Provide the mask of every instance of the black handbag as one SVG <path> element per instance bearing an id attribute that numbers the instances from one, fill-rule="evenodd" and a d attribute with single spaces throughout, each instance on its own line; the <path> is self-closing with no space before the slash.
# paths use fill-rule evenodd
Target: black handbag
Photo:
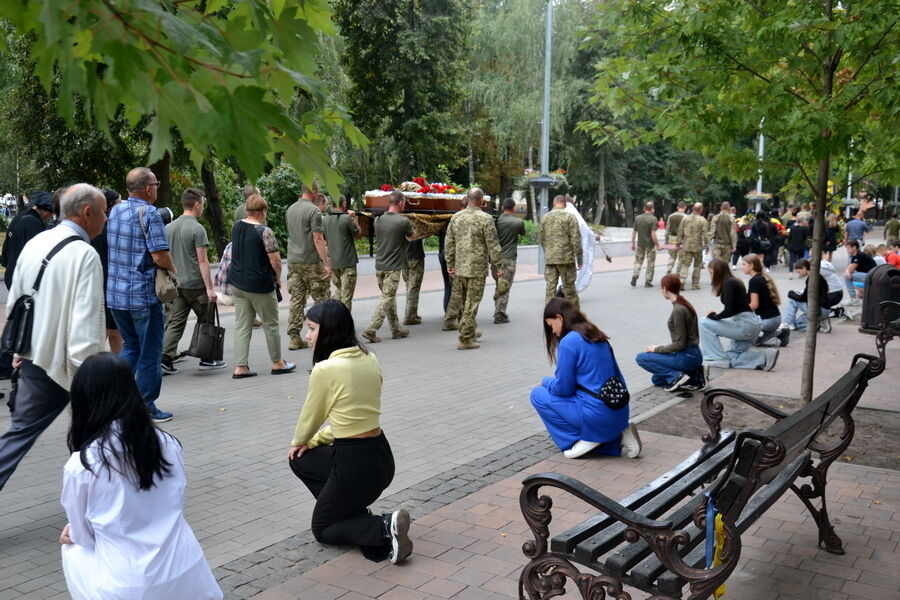
<path id="1" fill-rule="evenodd" d="M 580 385 L 575 386 L 579 389 L 600 400 L 609 408 L 613 410 L 618 410 L 628 405 L 630 398 L 630 394 L 624 382 L 624 378 L 622 375 L 617 363 L 611 345 L 610 350 L 613 361 L 615 365 L 615 373 L 607 379 L 598 392 L 591 391 Z"/>
<path id="2" fill-rule="evenodd" d="M 195 327 L 190 345 L 187 354 L 198 358 L 204 361 L 219 361 L 223 360 L 224 352 L 224 346 L 225 328 L 220 326 L 219 314 L 217 304 L 214 304 L 215 318 L 215 324 L 197 322 Z"/>
<path id="3" fill-rule="evenodd" d="M 59 242 L 43 260 L 30 295 L 24 294 L 17 298 L 10 312 L 0 340 L 0 350 L 21 355 L 29 352 L 31 345 L 31 339 L 34 317 L 34 296 L 39 289 L 42 278 L 49 261 L 66 245 L 79 239 L 79 236 L 70 236 Z"/>
<path id="4" fill-rule="evenodd" d="M 279 279 L 278 278 L 273 267 L 269 263 L 268 268 L 272 275 L 275 286 L 275 290 L 277 302 L 282 302 L 283 298 Z M 264 225 L 257 225 L 255 228 L 262 241 L 262 234 L 266 226 Z"/>

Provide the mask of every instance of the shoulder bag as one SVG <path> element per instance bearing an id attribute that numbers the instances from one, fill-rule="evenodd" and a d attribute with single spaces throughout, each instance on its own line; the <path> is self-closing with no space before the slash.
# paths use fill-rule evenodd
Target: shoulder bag
<path id="1" fill-rule="evenodd" d="M 34 296 L 39 289 L 42 278 L 49 261 L 66 245 L 79 239 L 79 236 L 70 236 L 59 242 L 42 261 L 41 267 L 33 285 L 32 293 L 28 295 L 23 295 L 17 298 L 11 310 L 0 340 L 0 349 L 5 352 L 20 354 L 25 354 L 30 351 L 34 314 Z"/>
<path id="2" fill-rule="evenodd" d="M 216 303 L 213 303 L 213 309 L 215 312 L 215 323 L 203 323 L 197 322 L 187 354 L 205 361 L 223 361 L 225 329 L 220 324 L 218 308 Z"/>
<path id="3" fill-rule="evenodd" d="M 628 405 L 630 399 L 630 395 L 624 381 L 624 378 L 620 370 L 611 346 L 610 347 L 610 352 L 615 368 L 615 373 L 607 379 L 598 392 L 591 391 L 580 385 L 575 386 L 577 389 L 585 392 L 591 396 L 602 401 L 609 408 L 613 410 L 618 410 Z"/>
<path id="4" fill-rule="evenodd" d="M 158 299 L 163 303 L 169 303 L 174 301 L 178 296 L 178 289 L 177 280 L 173 274 L 166 269 L 161 268 L 157 268 L 155 275 L 155 289 Z M 138 211 L 140 225 L 146 241 L 149 238 L 143 221 L 144 207 L 141 207 Z"/>

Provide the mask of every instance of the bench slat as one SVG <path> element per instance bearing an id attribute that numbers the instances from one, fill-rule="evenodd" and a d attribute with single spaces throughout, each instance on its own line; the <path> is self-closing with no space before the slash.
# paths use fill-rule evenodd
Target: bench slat
<path id="1" fill-rule="evenodd" d="M 734 431 L 725 431 L 721 436 L 720 440 L 712 446 L 705 447 L 695 452 L 683 461 L 653 481 L 623 499 L 620 504 L 630 509 L 635 510 L 649 500 L 665 491 L 669 487 L 674 484 L 691 471 L 701 462 L 733 443 L 735 436 Z M 591 517 L 578 525 L 556 535 L 551 539 L 550 548 L 552 552 L 569 553 L 573 551 L 579 543 L 596 534 L 616 520 L 602 513 Z"/>

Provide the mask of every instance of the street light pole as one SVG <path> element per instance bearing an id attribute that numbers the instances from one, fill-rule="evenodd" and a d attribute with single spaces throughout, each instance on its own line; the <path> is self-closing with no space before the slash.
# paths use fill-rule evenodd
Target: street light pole
<path id="1" fill-rule="evenodd" d="M 758 149 L 758 178 L 756 188 L 757 201 L 756 204 L 756 213 L 761 209 L 761 198 L 763 191 L 763 170 L 762 165 L 764 157 L 764 137 L 762 129 L 764 122 L 764 118 L 761 118 L 760 127 Z"/>
<path id="2" fill-rule="evenodd" d="M 552 0 L 547 0 L 546 18 L 544 80 L 541 146 L 541 172 L 543 176 L 549 174 L 549 152 L 550 118 L 551 74 L 552 39 Z M 548 211 L 549 199 L 549 188 L 541 187 L 540 192 L 538 223 L 543 215 Z M 538 260 L 538 273 L 544 273 L 545 259 L 542 247 L 539 247 Z"/>

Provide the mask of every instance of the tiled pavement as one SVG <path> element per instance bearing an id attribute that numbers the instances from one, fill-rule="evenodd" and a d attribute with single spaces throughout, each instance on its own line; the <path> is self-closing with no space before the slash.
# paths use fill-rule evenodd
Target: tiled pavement
<path id="1" fill-rule="evenodd" d="M 349 579 L 323 581 L 290 597 L 315 599 L 338 589 L 345 600 L 380 590 L 383 598 L 446 597 L 464 574 L 442 563 L 476 563 L 484 574 L 501 560 L 521 566 L 520 539 L 514 544 L 507 539 L 521 534 L 521 516 L 509 516 L 520 477 L 509 475 L 551 455 L 541 427 L 527 400 L 528 389 L 551 370 L 541 350 L 540 325 L 535 316 L 541 308 L 543 283 L 526 267 L 514 289 L 510 309 L 513 324 L 498 326 L 489 323 L 491 304 L 487 297 L 481 310 L 485 344 L 478 352 L 456 352 L 454 334 L 439 332 L 440 293 L 423 293 L 420 311 L 425 320 L 408 340 L 384 342 L 374 347 L 385 372 L 384 423 L 398 461 L 398 475 L 378 507 L 388 509 L 400 502 L 414 508 L 417 559 L 403 568 L 354 563 L 355 553 L 311 543 L 307 527 L 312 501 L 283 464 L 286 447 L 305 390 L 309 351 L 286 353 L 302 367 L 296 375 L 235 382 L 224 372 L 195 372 L 191 363 L 179 363 L 182 373 L 165 379 L 161 407 L 176 411 L 176 419 L 165 426 L 185 444 L 189 483 L 186 514 L 230 598 L 243 598 L 263 588 L 274 594 L 301 583 L 296 577 L 316 577 L 316 569 L 298 575 L 314 563 L 324 572 L 338 567 Z M 0 599 L 66 597 L 55 540 L 65 520 L 58 503 L 60 470 L 67 456 L 63 442 L 67 419 L 61 418 L 44 434 L 0 496 Z M 648 344 L 664 341 L 668 309 L 656 290 L 628 288 L 626 272 L 600 272 L 582 302 L 587 313 L 611 335 L 630 388 L 644 389 L 650 381 L 630 358 Z M 820 339 L 817 384 L 827 385 L 846 368 L 854 351 L 872 351 L 873 338 L 856 333 L 854 325 L 842 324 Z M 721 375 L 722 384 L 773 394 L 798 393 L 800 344 L 789 347 L 773 373 L 731 371 Z M 503 536 L 484 540 L 475 535 L 461 548 L 441 542 L 442 536 L 463 531 L 446 531 L 432 521 L 452 516 L 459 506 L 475 515 L 506 507 Z M 695 443 L 660 436 L 668 451 L 636 461 L 608 461 L 601 470 L 661 468 L 689 451 Z M 456 590 L 454 598 L 482 598 L 516 593 L 505 581 L 511 570 Z M 875 527 L 893 521 L 857 515 L 884 545 L 876 556 L 898 563 L 896 529 Z M 841 464 L 834 473 L 862 473 L 859 486 L 849 481 L 845 493 L 865 498 L 871 481 L 885 479 L 896 488 L 897 473 L 878 479 L 877 471 Z M 900 381 L 890 369 L 869 391 L 885 408 L 898 407 L 890 392 Z M 609 477 L 624 492 L 650 477 L 642 470 L 628 470 Z M 699 308 L 716 306 L 704 277 L 704 289 L 687 295 Z M 359 299 L 353 306 L 359 328 L 374 308 L 374 300 Z M 255 366 L 265 367 L 265 346 L 257 330 L 250 358 Z M 363 299 L 374 291 L 373 283 L 361 277 L 358 296 Z M 498 492 L 497 509 L 486 498 L 506 482 L 507 492 Z M 900 345 L 889 346 L 889 364 L 900 358 Z M 635 401 L 634 413 L 645 411 L 655 400 Z M 627 268 L 628 259 L 616 259 L 602 268 Z M 783 272 L 775 274 L 784 295 L 789 288 Z M 458 495 L 488 481 L 491 485 L 466 497 Z M 439 277 L 429 272 L 425 289 L 434 289 Z M 886 493 L 880 512 L 898 504 Z M 7 427 L 8 417 L 0 413 L 0 429 Z M 449 523 L 484 517 L 446 518 Z M 855 582 L 875 586 L 868 577 Z M 615 497 L 619 488 L 605 487 Z M 230 329 L 231 316 L 222 319 Z"/>

